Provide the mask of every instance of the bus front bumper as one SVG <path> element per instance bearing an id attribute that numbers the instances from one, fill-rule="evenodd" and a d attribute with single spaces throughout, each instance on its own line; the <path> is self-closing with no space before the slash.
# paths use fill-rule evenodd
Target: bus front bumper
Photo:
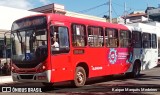
<path id="1" fill-rule="evenodd" d="M 13 81 L 24 82 L 50 82 L 51 76 L 50 78 L 51 74 L 51 70 L 47 70 L 47 71 L 41 73 L 29 74 L 25 74 L 11 73 Z"/>

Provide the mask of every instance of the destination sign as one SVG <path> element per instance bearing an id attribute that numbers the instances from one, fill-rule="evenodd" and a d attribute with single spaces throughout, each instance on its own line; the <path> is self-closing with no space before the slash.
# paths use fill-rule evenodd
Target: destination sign
<path id="1" fill-rule="evenodd" d="M 21 29 L 30 28 L 41 27 L 42 28 L 43 27 L 44 29 L 44 25 L 46 28 L 47 22 L 46 17 L 44 16 L 34 16 L 36 17 L 32 17 L 21 19 L 19 20 L 14 22 L 12 26 L 12 31 Z"/>

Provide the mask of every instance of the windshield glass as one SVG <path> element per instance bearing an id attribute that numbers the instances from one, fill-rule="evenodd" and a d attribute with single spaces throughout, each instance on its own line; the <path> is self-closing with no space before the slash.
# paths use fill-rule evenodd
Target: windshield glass
<path id="1" fill-rule="evenodd" d="M 21 31 L 17 30 L 12 32 L 12 36 L 11 36 L 13 40 L 12 41 L 12 61 L 16 63 L 22 63 L 28 61 L 30 61 L 30 63 L 42 61 L 46 59 L 47 55 L 47 33 L 46 29 L 42 29 L 38 30 L 30 29 L 32 30 L 27 30 Z"/>

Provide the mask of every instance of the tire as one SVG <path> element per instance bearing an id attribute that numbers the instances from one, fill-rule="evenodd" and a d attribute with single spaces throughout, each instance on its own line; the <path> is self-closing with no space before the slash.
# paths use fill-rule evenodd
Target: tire
<path id="1" fill-rule="evenodd" d="M 86 73 L 83 67 L 76 67 L 76 71 L 74 77 L 74 81 L 73 79 L 72 85 L 75 87 L 81 87 L 85 85 L 86 81 Z"/>
<path id="2" fill-rule="evenodd" d="M 125 74 L 127 78 L 136 78 L 140 76 L 140 67 L 141 67 L 139 63 L 138 62 L 134 62 L 136 63 L 134 64 L 132 72 L 129 72 Z"/>
<path id="3" fill-rule="evenodd" d="M 139 63 L 137 62 L 136 62 L 133 67 L 133 69 L 132 73 L 131 73 L 133 78 L 139 77 L 140 75 L 140 67 L 141 67 Z"/>

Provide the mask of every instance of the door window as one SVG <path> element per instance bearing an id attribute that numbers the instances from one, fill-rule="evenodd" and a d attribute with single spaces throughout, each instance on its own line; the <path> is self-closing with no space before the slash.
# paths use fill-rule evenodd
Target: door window
<path id="1" fill-rule="evenodd" d="M 70 49 L 69 48 L 69 35 L 67 27 L 61 26 L 53 26 L 55 27 L 51 27 L 51 36 L 50 34 L 51 38 L 51 50 L 52 54 L 67 53 L 68 53 Z"/>

